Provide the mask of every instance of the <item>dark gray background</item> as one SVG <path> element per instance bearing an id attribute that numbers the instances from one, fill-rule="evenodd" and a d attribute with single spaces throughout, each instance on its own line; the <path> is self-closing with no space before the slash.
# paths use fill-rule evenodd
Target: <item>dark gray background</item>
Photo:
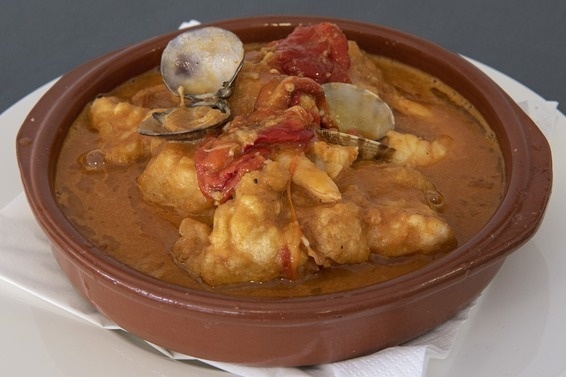
<path id="1" fill-rule="evenodd" d="M 492 0 L 472 1 L 444 0 L 411 1 L 399 0 L 367 0 L 363 1 L 343 0 L 267 0 L 263 1 L 223 0 L 183 0 L 179 1 L 155 0 L 129 1 L 95 0 L 88 1 L 72 0 L 3 0 L 0 4 L 0 48 L 2 59 L 0 74 L 0 113 L 34 89 L 80 64 L 107 52 L 176 29 L 181 22 L 193 18 L 202 22 L 264 14 L 296 14 L 330 16 L 380 24 L 421 36 L 451 50 L 480 61 L 516 79 L 548 100 L 559 101 L 561 112 L 566 112 L 566 0 Z"/>

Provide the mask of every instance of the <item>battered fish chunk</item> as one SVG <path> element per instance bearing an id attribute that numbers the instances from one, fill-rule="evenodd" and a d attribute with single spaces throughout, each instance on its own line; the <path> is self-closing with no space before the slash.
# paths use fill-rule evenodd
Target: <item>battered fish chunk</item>
<path id="1" fill-rule="evenodd" d="M 157 205 L 175 208 L 177 212 L 185 216 L 198 214 L 213 207 L 213 202 L 205 197 L 199 189 L 194 161 L 194 148 L 183 143 L 166 143 L 163 147 L 150 161 L 138 179 L 138 185 L 143 195 L 144 199 Z"/>
<path id="2" fill-rule="evenodd" d="M 396 149 L 390 161 L 399 164 L 407 164 L 413 166 L 426 166 L 435 163 L 444 157 L 448 151 L 448 147 L 452 140 L 447 136 L 442 136 L 437 139 L 432 141 L 428 141 L 411 134 L 405 134 L 394 131 L 389 131 L 386 135 L 388 139 L 387 144 Z"/>
<path id="3" fill-rule="evenodd" d="M 358 155 L 358 151 L 357 147 L 349 146 L 344 146 L 333 144 L 329 144 L 322 141 L 318 141 L 313 143 L 309 156 L 319 169 L 325 171 L 331 179 L 335 179 L 340 173 L 344 167 L 350 167 Z"/>
<path id="4" fill-rule="evenodd" d="M 208 284 L 214 286 L 223 284 L 253 281 L 266 281 L 281 277 L 295 279 L 301 276 L 309 263 L 306 248 L 302 246 L 302 232 L 298 223 L 290 216 L 291 212 L 286 206 L 286 189 L 290 179 L 289 173 L 276 162 L 270 162 L 262 170 L 250 172 L 243 177 L 236 187 L 235 197 L 216 208 L 213 226 L 206 246 L 202 247 L 202 239 L 185 232 L 172 248 L 173 257 L 180 266 L 199 276 Z"/>
<path id="5" fill-rule="evenodd" d="M 105 155 L 105 159 L 110 162 L 125 165 L 136 161 L 149 155 L 151 139 L 140 135 L 137 132 L 138 125 L 151 114 L 151 110 L 125 102 L 116 97 L 99 97 L 91 105 L 90 113 L 92 127 L 99 131 L 100 139 L 100 149 Z"/>
<path id="6" fill-rule="evenodd" d="M 368 260 L 370 252 L 364 227 L 362 223 L 362 209 L 351 202 L 309 207 L 297 208 L 297 215 L 303 231 L 309 242 L 309 254 L 315 261 L 317 265 L 327 267 L 338 264 L 348 264 L 361 263 Z"/>
<path id="7" fill-rule="evenodd" d="M 365 217 L 368 227 L 368 242 L 374 252 L 387 257 L 396 257 L 417 254 L 432 254 L 450 250 L 455 246 L 456 241 L 452 230 L 444 220 L 425 207 L 416 205 L 412 209 L 399 205 L 385 206 L 374 205 L 368 208 Z"/>
<path id="8" fill-rule="evenodd" d="M 372 252 L 388 257 L 396 257 L 417 254 L 430 254 L 448 251 L 457 245 L 453 230 L 440 214 L 438 210 L 442 207 L 442 197 L 435 187 L 419 172 L 411 167 L 392 164 L 367 164 L 340 176 L 338 183 L 345 202 L 351 201 L 362 208 L 362 218 L 368 245 Z"/>
<path id="9" fill-rule="evenodd" d="M 340 201 L 341 195 L 335 183 L 325 171 L 318 169 L 314 163 L 302 154 L 281 152 L 275 156 L 275 160 L 291 173 L 291 178 L 293 183 L 303 188 L 322 203 L 330 203 Z"/>
<path id="10" fill-rule="evenodd" d="M 181 223 L 179 230 L 180 237 L 173 246 L 171 250 L 171 254 L 176 264 L 189 272 L 196 277 L 200 277 L 202 273 L 201 268 L 202 264 L 200 260 L 204 249 L 210 245 L 209 238 L 211 231 L 211 227 L 203 223 L 191 218 L 185 218 Z"/>

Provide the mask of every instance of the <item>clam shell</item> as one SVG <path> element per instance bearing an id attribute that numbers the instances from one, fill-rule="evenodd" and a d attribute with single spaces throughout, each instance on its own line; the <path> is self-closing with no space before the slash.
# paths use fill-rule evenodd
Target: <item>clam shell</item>
<path id="1" fill-rule="evenodd" d="M 225 124 L 230 116 L 230 111 L 224 112 L 220 110 L 204 106 L 200 107 L 190 107 L 192 108 L 180 107 L 163 112 L 155 112 L 138 126 L 138 133 L 143 135 L 159 137 L 174 141 L 185 141 L 189 142 L 198 141 L 202 139 L 211 132 L 215 132 Z M 200 110 L 206 110 L 205 114 Z"/>
<path id="2" fill-rule="evenodd" d="M 320 129 L 316 131 L 320 138 L 328 143 L 346 146 L 353 146 L 358 147 L 358 160 L 388 160 L 395 151 L 395 149 L 383 143 L 349 134 L 329 129 Z"/>
<path id="3" fill-rule="evenodd" d="M 178 94 L 180 87 L 183 93 L 188 96 L 213 95 L 225 88 L 229 87 L 240 69 L 244 58 L 244 49 L 242 41 L 232 32 L 218 27 L 206 27 L 188 31 L 179 35 L 168 43 L 162 54 L 161 65 L 161 73 L 165 83 L 172 93 Z"/>
<path id="4" fill-rule="evenodd" d="M 331 115 L 341 132 L 350 132 L 350 130 L 355 129 L 356 133 L 367 139 L 376 140 L 383 138 L 387 132 L 394 129 L 395 123 L 394 115 L 388 104 L 381 99 L 378 95 L 366 89 L 347 83 L 332 82 L 322 85 Z"/>

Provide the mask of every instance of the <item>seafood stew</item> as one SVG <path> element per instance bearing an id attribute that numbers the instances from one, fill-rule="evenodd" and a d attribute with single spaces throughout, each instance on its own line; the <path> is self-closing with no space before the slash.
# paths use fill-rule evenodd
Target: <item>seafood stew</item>
<path id="1" fill-rule="evenodd" d="M 388 280 L 426 265 L 461 244 L 485 225 L 499 205 L 504 187 L 504 169 L 502 156 L 492 131 L 464 99 L 436 79 L 400 63 L 364 53 L 329 23 L 299 28 L 287 38 L 267 44 L 249 44 L 231 95 L 226 99 L 232 118 L 217 131 L 204 135 L 204 139 L 181 143 L 140 135 L 137 127 L 156 113 L 179 109 L 165 119 L 176 126 L 208 117 L 214 107 L 180 107 L 181 98 L 167 88 L 156 68 L 97 98 L 83 111 L 69 132 L 60 155 L 55 183 L 60 206 L 81 232 L 115 258 L 143 273 L 176 284 L 232 294 L 262 296 L 301 296 L 345 290 Z M 384 126 L 379 142 L 387 152 L 369 160 L 360 158 L 363 145 L 343 145 L 343 140 L 361 137 L 356 129 L 340 133 L 323 88 L 329 82 L 345 82 L 373 92 L 391 108 L 395 127 Z M 308 44 L 314 32 L 322 34 L 324 43 Z M 331 141 L 318 131 L 330 132 L 341 141 Z"/>

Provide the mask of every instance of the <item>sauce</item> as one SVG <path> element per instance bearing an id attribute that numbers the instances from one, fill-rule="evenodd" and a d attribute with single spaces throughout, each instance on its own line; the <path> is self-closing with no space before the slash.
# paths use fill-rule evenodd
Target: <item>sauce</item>
<path id="1" fill-rule="evenodd" d="M 55 185 L 61 208 L 78 229 L 98 247 L 123 263 L 150 276 L 170 283 L 192 288 L 233 295 L 283 297 L 311 295 L 346 290 L 386 281 L 422 267 L 444 254 L 418 255 L 395 258 L 385 258 L 375 255 L 364 263 L 326 268 L 297 281 L 277 280 L 260 283 L 247 283 L 210 287 L 193 277 L 174 263 L 170 254 L 171 247 L 179 237 L 178 229 L 182 219 L 176 212 L 147 203 L 143 200 L 135 181 L 148 163 L 147 157 L 126 166 L 107 164 L 97 156 L 98 134 L 91 129 L 88 105 L 70 129 L 59 156 Z M 487 223 L 499 204 L 504 187 L 503 160 L 496 140 L 492 132 L 469 104 L 455 92 L 437 80 L 411 68 L 385 58 L 373 56 L 369 59 L 380 69 L 379 76 L 382 89 L 382 98 L 393 106 L 398 131 L 413 133 L 425 139 L 433 139 L 439 135 L 448 135 L 453 141 L 446 157 L 434 164 L 419 169 L 442 193 L 445 203 L 442 215 L 453 229 L 460 244 L 469 239 Z M 111 94 L 121 98 L 129 98 L 142 89 L 160 84 L 161 78 L 155 69 L 116 88 Z M 415 116 L 415 111 L 405 111 L 398 92 L 415 104 L 427 109 L 427 117 Z M 211 215 L 204 213 L 198 220 L 211 223 Z M 352 81 L 361 80 L 354 71 Z M 85 169 L 85 165 L 93 165 L 93 169 Z M 371 179 L 365 183 L 371 186 Z"/>

